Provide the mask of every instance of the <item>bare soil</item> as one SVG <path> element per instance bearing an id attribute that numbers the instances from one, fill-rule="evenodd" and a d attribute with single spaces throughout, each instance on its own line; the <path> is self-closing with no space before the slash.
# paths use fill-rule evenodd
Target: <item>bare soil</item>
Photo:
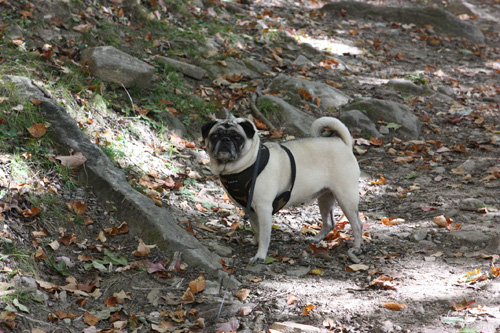
<path id="1" fill-rule="evenodd" d="M 180 258 L 173 258 L 158 247 L 153 248 L 146 260 L 123 272 L 116 272 L 117 265 L 104 270 L 86 269 L 77 256 L 84 254 L 103 259 L 104 248 L 125 256 L 130 264 L 141 259 L 133 255 L 139 245 L 132 232 L 108 237 L 105 243 L 96 240 L 100 231 L 122 224 L 104 204 L 94 199 L 90 189 L 70 191 L 60 186 L 58 194 L 65 202 L 83 201 L 87 203 L 87 216 L 96 223 L 89 225 L 53 221 L 63 235 L 77 234 L 78 243 L 60 247 L 56 256 L 70 258 L 74 266 L 69 271 L 79 284 L 89 286 L 85 295 L 63 290 L 67 279 L 41 260 L 35 280 L 50 282 L 59 287 L 49 288 L 31 284 L 20 273 L 8 277 L 41 296 L 43 302 L 28 301 L 29 313 L 18 310 L 15 329 L 4 324 L 2 331 L 35 331 L 35 327 L 50 332 L 94 332 L 113 328 L 113 323 L 101 313 L 111 308 L 115 320 L 127 322 L 125 328 L 114 331 L 216 331 L 267 331 L 275 322 L 295 322 L 333 332 L 500 332 L 500 280 L 495 273 L 500 253 L 500 179 L 495 177 L 500 171 L 499 132 L 500 8 L 496 1 L 470 2 L 497 20 L 491 21 L 479 16 L 470 22 L 485 28 L 488 45 L 473 45 L 443 36 L 437 46 L 419 38 L 424 32 L 416 28 L 365 19 L 317 16 L 319 4 L 277 2 L 265 6 L 257 1 L 248 8 L 259 14 L 272 9 L 274 18 L 286 20 L 282 25 L 320 39 L 336 28 L 352 32 L 335 36 L 336 42 L 349 44 L 371 52 L 340 57 L 349 67 L 349 71 L 332 73 L 322 68 L 313 69 L 308 76 L 316 80 L 330 79 L 342 82 L 345 94 L 394 100 L 408 105 L 423 121 L 421 140 L 409 142 L 386 137 L 381 144 L 358 137 L 356 152 L 364 176 L 360 181 L 361 205 L 364 227 L 364 251 L 360 258 L 364 266 L 354 266 L 346 254 L 350 241 L 350 226 L 341 222 L 337 237 L 317 248 L 310 247 L 304 239 L 320 225 L 319 213 L 315 203 L 284 210 L 275 215 L 270 252 L 271 264 L 251 266 L 247 264 L 257 249 L 249 243 L 252 232 L 246 228 L 238 210 L 224 199 L 222 189 L 214 178 L 207 176 L 193 186 L 198 190 L 193 197 L 174 191 L 164 204 L 183 226 L 211 249 L 225 256 L 226 267 L 241 284 L 236 290 L 226 289 L 197 267 L 186 266 Z M 402 78 L 417 73 L 426 80 L 429 87 L 450 97 L 444 101 L 434 95 L 410 96 L 384 88 L 380 83 L 394 77 Z M 20 243 L 30 245 L 37 224 L 13 212 L 4 218 Z M 181 300 L 191 282 L 200 275 L 207 279 L 206 290 L 196 295 L 194 303 Z M 128 295 L 123 304 L 104 305 L 104 300 L 123 289 Z M 83 321 L 88 311 L 104 318 L 92 326 Z M 432 220 L 441 215 L 449 219 L 450 227 L 439 227 Z M 167 271 L 148 273 L 150 263 L 163 263 Z M 77 316 L 64 319 L 51 316 L 56 310 L 70 312 Z M 3 274 L 17 265 L 13 258 L 3 260 Z M 213 202 L 213 210 L 195 209 L 198 202 Z M 207 165 L 191 166 L 206 176 Z M 248 297 L 236 297 L 237 290 L 248 289 Z M 384 303 L 398 303 L 398 311 L 388 309 Z M 196 156 L 207 157 L 201 148 L 193 148 Z M 402 164 L 395 158 L 411 156 L 412 160 Z M 264 57 L 270 54 L 263 48 L 254 50 Z M 298 73 L 291 67 L 282 70 L 291 75 Z M 56 185 L 60 179 L 49 174 L 49 180 Z M 395 225 L 382 224 L 391 218 Z M 97 288 L 103 294 L 91 296 Z M 337 218 L 342 219 L 342 212 L 337 210 Z M 235 221 L 241 226 L 233 231 Z"/>

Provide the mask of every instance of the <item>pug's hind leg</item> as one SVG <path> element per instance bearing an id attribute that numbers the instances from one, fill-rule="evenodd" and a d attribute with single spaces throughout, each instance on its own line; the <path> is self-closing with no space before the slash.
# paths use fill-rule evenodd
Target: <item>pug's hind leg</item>
<path id="1" fill-rule="evenodd" d="M 327 192 L 323 194 L 318 198 L 318 203 L 320 211 L 322 218 L 322 227 L 320 231 L 316 236 L 307 238 L 306 241 L 312 243 L 318 243 L 325 238 L 334 227 L 335 225 L 334 216 L 335 196 L 331 192 Z"/>

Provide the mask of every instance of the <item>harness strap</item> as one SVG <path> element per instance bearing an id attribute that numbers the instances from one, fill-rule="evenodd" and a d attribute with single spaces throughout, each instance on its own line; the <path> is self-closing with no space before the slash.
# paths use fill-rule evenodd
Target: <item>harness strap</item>
<path id="1" fill-rule="evenodd" d="M 293 155 L 290 150 L 286 147 L 282 145 L 279 146 L 286 152 L 288 156 L 290 161 L 291 171 L 291 185 L 290 190 L 284 192 L 277 196 L 273 202 L 273 214 L 277 212 L 287 204 L 290 199 L 292 190 L 293 190 L 294 185 L 296 177 L 296 163 Z"/>
<path id="2" fill-rule="evenodd" d="M 248 200 L 244 216 L 244 220 L 248 220 L 250 216 L 251 206 L 256 180 L 259 173 L 259 167 L 261 155 L 261 149 L 259 149 L 258 152 L 254 168 L 251 182 L 248 195 Z"/>

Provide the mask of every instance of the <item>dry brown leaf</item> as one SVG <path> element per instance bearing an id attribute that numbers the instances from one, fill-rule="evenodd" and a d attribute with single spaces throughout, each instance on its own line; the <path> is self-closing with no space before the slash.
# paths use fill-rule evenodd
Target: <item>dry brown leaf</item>
<path id="1" fill-rule="evenodd" d="M 304 316 L 308 316 L 310 313 L 315 307 L 315 305 L 310 304 L 308 305 L 303 308 L 302 315 Z"/>
<path id="2" fill-rule="evenodd" d="M 193 303 L 195 301 L 194 296 L 190 288 L 187 288 L 187 289 L 181 298 L 181 301 L 185 303 Z"/>
<path id="3" fill-rule="evenodd" d="M 80 201 L 75 201 L 67 204 L 68 209 L 69 209 L 75 213 L 79 216 L 81 216 L 85 213 L 87 206 L 88 205 L 84 202 Z"/>
<path id="4" fill-rule="evenodd" d="M 147 257 L 150 253 L 150 249 L 140 238 L 139 243 L 137 250 L 134 252 L 134 256 L 143 257 Z"/>
<path id="5" fill-rule="evenodd" d="M 98 322 L 100 321 L 100 318 L 96 316 L 91 314 L 87 311 L 86 312 L 83 319 L 86 324 L 90 326 L 94 326 Z"/>
<path id="6" fill-rule="evenodd" d="M 287 301 L 287 304 L 290 305 L 297 301 L 299 299 L 292 294 L 289 294 Z"/>
<path id="7" fill-rule="evenodd" d="M 87 161 L 86 157 L 80 152 L 78 152 L 74 154 L 69 156 L 56 156 L 55 159 L 61 160 L 61 164 L 70 168 L 74 168 L 78 167 L 82 165 Z"/>
<path id="8" fill-rule="evenodd" d="M 445 216 L 444 215 L 440 215 L 433 218 L 433 222 L 439 226 L 440 227 L 447 227 L 448 225 L 448 223 Z"/>
<path id="9" fill-rule="evenodd" d="M 386 302 L 385 304 L 384 302 L 384 307 L 390 310 L 395 311 L 401 311 L 407 308 L 408 307 L 404 304 L 401 304 L 393 302 Z"/>
<path id="10" fill-rule="evenodd" d="M 204 290 L 206 284 L 205 279 L 203 276 L 199 276 L 198 278 L 194 280 L 189 283 L 189 288 L 192 292 L 194 294 L 198 293 Z"/>
<path id="11" fill-rule="evenodd" d="M 46 124 L 42 123 L 38 123 L 31 126 L 27 129 L 30 134 L 34 137 L 37 138 L 41 137 L 46 134 L 47 128 Z"/>
<path id="12" fill-rule="evenodd" d="M 250 289 L 240 289 L 235 296 L 242 301 L 244 301 L 249 295 L 251 291 Z"/>

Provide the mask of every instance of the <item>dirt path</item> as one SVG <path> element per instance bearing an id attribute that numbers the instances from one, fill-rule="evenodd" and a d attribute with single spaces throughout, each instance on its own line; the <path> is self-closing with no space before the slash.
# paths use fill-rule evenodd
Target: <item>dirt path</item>
<path id="1" fill-rule="evenodd" d="M 349 17 L 321 15 L 318 2 L 291 3 L 256 1 L 246 9 L 256 12 L 253 19 L 290 30 L 298 40 L 306 40 L 319 47 L 332 35 L 334 44 L 348 46 L 349 52 L 334 54 L 348 69 L 333 71 L 317 66 L 304 75 L 311 79 L 337 82 L 348 96 L 393 100 L 409 106 L 423 123 L 420 140 L 404 141 L 387 136 L 381 141 L 357 138 L 355 150 L 364 175 L 360 182 L 364 228 L 364 251 L 361 265 L 353 265 L 346 256 L 350 234 L 349 225 L 341 222 L 337 233 L 319 247 L 312 248 L 304 241 L 308 235 L 317 231 L 320 220 L 316 204 L 299 207 L 276 213 L 270 251 L 272 262 L 266 265 L 248 266 L 248 261 L 257 249 L 248 243 L 252 233 L 245 228 L 238 212 L 223 196 L 222 190 L 213 177 L 203 177 L 186 191 L 174 191 L 162 200 L 183 227 L 225 260 L 226 270 L 243 284 L 231 291 L 196 267 L 186 266 L 181 257 L 171 257 L 152 243 L 149 251 L 113 215 L 108 203 L 97 202 L 90 191 L 63 188 L 61 178 L 51 175 L 49 181 L 59 184 L 57 195 L 66 202 L 86 202 L 88 220 L 64 218 L 53 222 L 55 226 L 50 238 L 64 244 L 57 251 L 57 258 L 69 258 L 67 272 L 63 265 L 38 261 L 40 273 L 31 275 L 13 274 L 13 281 L 39 298 L 25 301 L 30 313 L 6 307 L 12 302 L 2 302 L 4 330 L 38 332 L 35 327 L 50 332 L 94 332 L 115 327 L 115 331 L 163 332 L 216 331 L 266 331 L 277 322 L 291 322 L 335 332 L 500 332 L 500 283 L 497 258 L 500 254 L 500 162 L 499 147 L 500 9 L 497 1 L 472 3 L 480 15 L 471 22 L 485 29 L 487 45 L 474 45 L 434 34 L 431 27 L 419 28 L 402 24 Z M 32 243 L 39 224 L 12 212 L 8 228 L 32 250 L 41 244 L 48 250 L 48 242 Z M 394 77 L 407 79 L 428 86 L 434 94 L 414 95 L 389 89 L 383 83 Z M 3 264 L 4 283 L 10 282 L 11 268 L 18 265 L 11 255 Z M 186 290 L 201 275 L 205 291 L 191 295 Z M 272 52 L 265 46 L 251 50 L 262 58 L 269 58 Z M 278 70 L 290 75 L 304 74 L 300 69 L 289 67 Z M 190 148 L 190 155 L 207 158 L 200 147 Z M 29 204 L 21 189 L 17 189 L 21 208 Z M 206 174 L 207 165 L 191 166 L 202 175 Z M 213 209 L 207 209 L 197 204 L 209 201 Z M 433 221 L 442 214 L 442 228 Z M 12 242 L 4 245 L 4 252 L 12 250 Z M 15 312 L 13 325 L 8 315 Z M 343 219 L 339 209 L 335 217 Z"/>

